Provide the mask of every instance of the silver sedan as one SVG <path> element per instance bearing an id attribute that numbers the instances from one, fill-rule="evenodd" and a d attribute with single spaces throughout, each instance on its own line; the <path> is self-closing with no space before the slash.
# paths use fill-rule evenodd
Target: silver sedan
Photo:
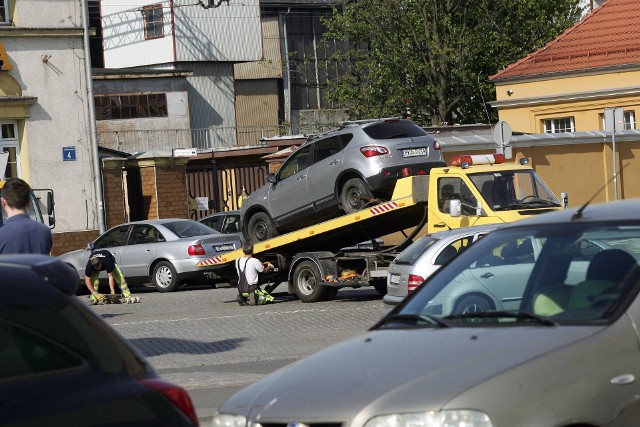
<path id="1" fill-rule="evenodd" d="M 160 219 L 131 222 L 111 228 L 83 249 L 64 254 L 58 257 L 77 270 L 80 280 L 84 280 L 85 268 L 91 252 L 98 249 L 107 249 L 112 252 L 128 284 L 145 283 L 151 282 L 159 292 L 169 292 L 174 290 L 184 282 L 197 282 L 206 280 L 211 276 L 206 268 L 196 267 L 197 262 L 238 249 L 241 245 L 240 234 L 222 234 L 196 221 L 188 219 Z"/>

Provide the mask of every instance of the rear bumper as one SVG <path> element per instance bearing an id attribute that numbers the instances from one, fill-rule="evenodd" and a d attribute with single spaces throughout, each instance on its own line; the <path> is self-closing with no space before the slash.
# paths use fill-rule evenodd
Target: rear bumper
<path id="1" fill-rule="evenodd" d="M 367 178 L 367 182 L 375 195 L 386 195 L 390 196 L 393 192 L 397 180 L 402 177 L 402 170 L 409 167 L 412 171 L 412 175 L 416 175 L 420 170 L 422 175 L 428 175 L 432 168 L 446 166 L 445 162 L 439 161 L 435 162 L 430 162 L 408 165 L 400 165 L 383 168 L 378 174 L 368 177 Z"/>

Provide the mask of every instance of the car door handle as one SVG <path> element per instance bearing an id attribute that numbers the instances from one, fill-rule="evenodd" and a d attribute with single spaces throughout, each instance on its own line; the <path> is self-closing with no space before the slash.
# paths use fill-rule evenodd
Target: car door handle
<path id="1" fill-rule="evenodd" d="M 302 180 L 306 178 L 306 175 L 303 175 L 298 178 L 297 179 L 298 181 Z"/>
<path id="2" fill-rule="evenodd" d="M 334 165 L 340 162 L 339 160 L 333 160 L 333 161 L 328 164 L 330 165 Z"/>
<path id="3" fill-rule="evenodd" d="M 486 279 L 493 277 L 495 275 L 492 273 L 488 272 L 483 274 L 479 277 Z"/>

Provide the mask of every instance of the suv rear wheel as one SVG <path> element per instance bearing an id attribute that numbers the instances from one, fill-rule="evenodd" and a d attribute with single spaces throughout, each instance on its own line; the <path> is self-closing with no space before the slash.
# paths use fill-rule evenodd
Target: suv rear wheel
<path id="1" fill-rule="evenodd" d="M 340 192 L 340 201 L 344 212 L 348 214 L 356 212 L 365 208 L 373 199 L 373 195 L 371 191 L 363 180 L 359 178 L 352 178 L 345 183 Z"/>

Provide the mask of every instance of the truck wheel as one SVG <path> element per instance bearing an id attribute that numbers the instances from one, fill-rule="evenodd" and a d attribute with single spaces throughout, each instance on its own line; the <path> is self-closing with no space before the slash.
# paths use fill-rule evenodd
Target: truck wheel
<path id="1" fill-rule="evenodd" d="M 275 225 L 269 215 L 264 212 L 258 212 L 249 219 L 247 228 L 248 238 L 254 243 L 267 240 L 278 235 Z"/>
<path id="2" fill-rule="evenodd" d="M 151 279 L 152 284 L 154 285 L 159 292 L 170 292 L 175 290 L 181 283 L 181 281 L 178 277 L 176 270 L 170 262 L 165 261 L 161 261 L 154 267 Z"/>
<path id="3" fill-rule="evenodd" d="M 377 279 L 379 280 L 375 280 L 371 281 L 372 286 L 375 288 L 378 293 L 382 295 L 386 295 L 387 291 L 387 283 L 386 279 Z"/>
<path id="4" fill-rule="evenodd" d="M 340 192 L 340 201 L 344 212 L 348 214 L 356 212 L 365 208 L 369 202 L 373 199 L 373 194 L 363 180 L 359 178 L 352 178 L 345 183 Z"/>
<path id="5" fill-rule="evenodd" d="M 327 292 L 328 287 L 320 285 L 320 271 L 314 262 L 310 261 L 304 261 L 297 265 L 293 274 L 293 284 L 295 292 L 299 299 L 303 302 L 317 302 L 323 300 Z"/>

